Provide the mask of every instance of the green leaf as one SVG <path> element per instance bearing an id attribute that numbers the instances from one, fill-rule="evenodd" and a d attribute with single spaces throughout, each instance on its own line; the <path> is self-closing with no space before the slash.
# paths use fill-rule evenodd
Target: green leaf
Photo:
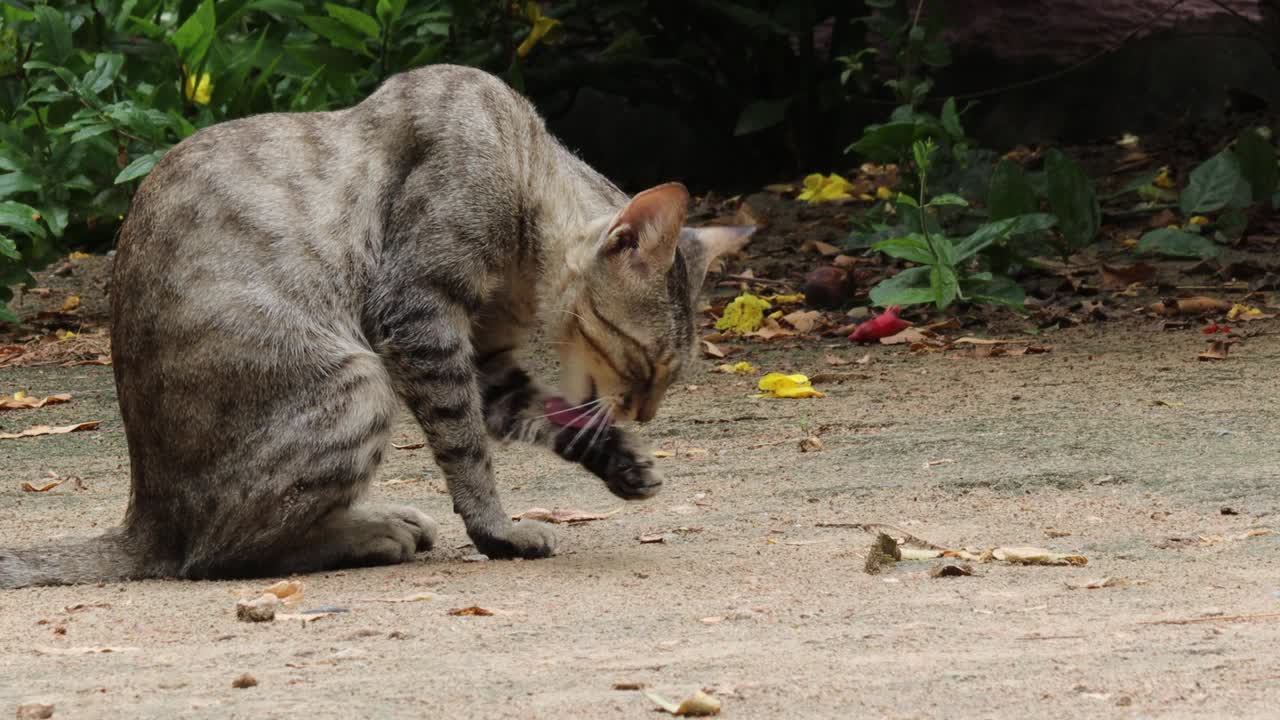
<path id="1" fill-rule="evenodd" d="M 893 238 L 872 244 L 872 249 L 888 255 L 921 264 L 932 264 L 936 261 L 924 237 L 918 234 Z"/>
<path id="2" fill-rule="evenodd" d="M 216 14 L 213 0 L 203 0 L 196 10 L 178 29 L 170 38 L 171 42 L 188 67 L 187 71 L 191 73 L 197 72 L 215 36 L 216 26 Z"/>
<path id="3" fill-rule="evenodd" d="M 166 151 L 160 150 L 142 156 L 137 158 L 121 171 L 114 179 L 114 184 L 122 184 L 146 175 L 152 170 L 158 161 L 162 158 Z"/>
<path id="4" fill-rule="evenodd" d="M 992 220 L 1000 220 L 1034 212 L 1038 209 L 1038 202 L 1034 192 L 1021 166 L 1012 160 L 1003 159 L 993 168 L 987 199 L 988 214 Z"/>
<path id="5" fill-rule="evenodd" d="M 988 280 L 972 282 L 962 282 L 962 287 L 969 300 L 1004 305 L 1020 311 L 1025 310 L 1025 293 L 1021 286 L 1008 277 L 1002 276 L 997 276 Z"/>
<path id="6" fill-rule="evenodd" d="M 0 301 L 0 322 L 13 323 L 18 323 L 18 318 L 7 306 L 3 301 Z"/>
<path id="7" fill-rule="evenodd" d="M 900 205 L 904 205 L 914 209 L 919 209 L 919 204 L 915 198 L 905 193 L 899 192 L 895 199 L 895 202 Z"/>
<path id="8" fill-rule="evenodd" d="M 114 128 L 108 124 L 96 123 L 80 128 L 73 133 L 69 141 L 74 144 L 82 141 L 102 134 L 110 131 Z"/>
<path id="9" fill-rule="evenodd" d="M 787 111 L 793 99 L 789 97 L 778 100 L 756 100 L 743 109 L 738 118 L 734 132 L 735 136 L 748 135 L 781 124 L 785 119 Z"/>
<path id="10" fill-rule="evenodd" d="M 28 205 L 12 201 L 0 203 L 0 226 L 12 228 L 32 237 L 41 238 L 45 236 L 46 232 L 37 219 L 41 216 L 36 209 Z"/>
<path id="11" fill-rule="evenodd" d="M 366 40 L 353 30 L 333 18 L 316 16 L 304 16 L 298 19 L 313 32 L 331 42 L 334 46 L 360 53 L 372 57 L 366 46 Z"/>
<path id="12" fill-rule="evenodd" d="M 96 95 L 110 86 L 116 79 L 124 63 L 124 58 L 121 54 L 109 53 L 100 53 L 95 56 L 94 66 L 85 76 L 82 82 L 82 89 L 90 94 Z"/>
<path id="13" fill-rule="evenodd" d="M 54 237 L 61 237 L 63 234 L 69 221 L 69 208 L 64 205 L 58 205 L 46 205 L 42 214 L 45 221 Z"/>
<path id="14" fill-rule="evenodd" d="M 947 132 L 955 141 L 964 138 L 964 131 L 954 97 L 949 97 L 944 103 L 941 116 L 941 121 L 944 128 Z"/>
<path id="15" fill-rule="evenodd" d="M 1138 252 L 1159 254 L 1177 257 L 1215 258 L 1220 252 L 1218 246 L 1205 237 L 1178 229 L 1164 228 L 1148 232 L 1139 240 Z"/>
<path id="16" fill-rule="evenodd" d="M 406 5 L 406 0 L 378 0 L 376 7 L 376 14 L 379 21 L 383 26 L 388 27 L 394 24 L 400 17 L 403 13 Z"/>
<path id="17" fill-rule="evenodd" d="M 1243 207 L 1248 205 L 1251 195 L 1249 182 L 1242 173 L 1240 164 L 1235 155 L 1224 150 L 1203 163 L 1191 172 L 1188 185 L 1182 192 L 1179 201 L 1180 209 L 1187 214 L 1201 214 L 1215 211 L 1227 207 Z"/>
<path id="18" fill-rule="evenodd" d="M 0 235 L 0 254 L 14 260 L 21 260 L 21 253 L 19 252 L 15 242 L 11 239 L 3 235 Z"/>
<path id="19" fill-rule="evenodd" d="M 1046 156 L 1049 202 L 1059 220 L 1059 227 L 1070 248 L 1075 249 L 1083 248 L 1092 243 L 1100 227 L 1101 215 L 1099 203 L 1093 184 L 1080 166 L 1073 160 L 1054 148 Z"/>
<path id="20" fill-rule="evenodd" d="M 870 291 L 869 297 L 875 305 L 882 307 L 893 305 L 909 305 L 935 302 L 935 295 L 929 284 L 930 267 L 918 267 L 905 270 L 892 277 L 885 279 Z"/>
<path id="21" fill-rule="evenodd" d="M 0 200 L 22 192 L 29 192 L 38 190 L 41 186 L 39 180 L 22 171 L 18 171 L 0 175 Z"/>
<path id="22" fill-rule="evenodd" d="M 1280 168 L 1277 164 L 1277 152 L 1274 146 L 1253 129 L 1247 129 L 1239 135 L 1234 151 L 1242 173 L 1251 186 L 1253 202 L 1262 202 L 1270 196 L 1280 180 Z"/>
<path id="23" fill-rule="evenodd" d="M 332 17 L 348 27 L 372 39 L 379 37 L 380 29 L 378 20 L 356 9 L 325 2 L 325 10 Z"/>
<path id="24" fill-rule="evenodd" d="M 959 282 L 953 267 L 945 265 L 935 265 L 930 268 L 930 284 L 937 309 L 944 309 L 954 302 L 959 291 Z"/>
<path id="25" fill-rule="evenodd" d="M 933 197 L 927 204 L 928 207 L 952 206 L 969 207 L 968 201 L 956 194 L 943 194 Z"/>
<path id="26" fill-rule="evenodd" d="M 895 161 L 910 151 L 910 145 L 917 135 L 918 125 L 913 121 L 897 121 L 878 125 L 869 126 L 861 139 L 849 146 L 848 150 L 862 155 L 875 162 L 884 162 Z"/>
<path id="27" fill-rule="evenodd" d="M 41 56 L 56 64 L 60 65 L 66 61 L 73 52 L 72 31 L 64 13 L 47 5 L 41 5 L 35 8 L 37 33 L 41 43 Z"/>
<path id="28" fill-rule="evenodd" d="M 294 17 L 302 15 L 305 11 L 305 6 L 295 0 L 254 0 L 245 7 L 245 11 L 259 11 L 279 15 L 283 17 Z"/>
<path id="29" fill-rule="evenodd" d="M 1117 198 L 1131 192 L 1139 192 L 1144 188 L 1151 187 L 1155 179 L 1160 173 L 1161 169 L 1156 169 L 1145 173 L 1132 180 L 1120 189 L 1114 192 L 1100 196 L 1100 200 L 1104 201 Z"/>
<path id="30" fill-rule="evenodd" d="M 1018 224 L 1019 218 L 1014 217 L 988 223 L 981 226 L 973 233 L 961 241 L 956 247 L 954 255 L 956 263 L 962 262 L 982 251 L 993 243 L 1009 234 L 1012 229 Z"/>

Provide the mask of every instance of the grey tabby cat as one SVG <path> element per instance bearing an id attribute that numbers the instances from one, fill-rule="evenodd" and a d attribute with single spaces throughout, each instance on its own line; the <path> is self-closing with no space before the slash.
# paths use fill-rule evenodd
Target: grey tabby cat
<path id="1" fill-rule="evenodd" d="M 131 496 L 123 526 L 93 540 L 0 552 L 0 588 L 155 577 L 225 578 L 404 562 L 433 544 L 437 526 L 417 509 L 360 502 L 383 454 L 400 400 L 420 423 L 476 549 L 494 558 L 539 558 L 554 554 L 555 535 L 544 523 L 511 520 L 497 497 L 489 439 L 519 440 L 547 447 L 601 477 L 613 493 L 628 500 L 651 497 L 663 484 L 646 450 L 611 420 L 648 420 L 693 350 L 693 304 L 711 260 L 744 244 L 752 228 L 682 228 L 689 194 L 680 184 L 661 185 L 630 198 L 551 138 L 532 106 L 498 79 L 475 69 L 438 65 L 391 78 L 365 102 L 339 112 L 259 116 L 220 124 L 195 134 L 168 153 L 142 185 L 123 229 L 114 270 L 112 356 L 131 463 Z M 547 394 L 518 365 L 514 355 L 539 322 L 558 348 L 563 370 L 559 397 Z"/>

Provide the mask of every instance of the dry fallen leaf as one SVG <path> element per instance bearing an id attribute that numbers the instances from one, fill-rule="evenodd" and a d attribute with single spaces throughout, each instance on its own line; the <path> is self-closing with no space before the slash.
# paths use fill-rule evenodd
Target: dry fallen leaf
<path id="1" fill-rule="evenodd" d="M 244 689 L 257 686 L 258 682 L 254 676 L 248 673 L 244 673 L 232 681 L 231 686 L 236 689 Z"/>
<path id="2" fill-rule="evenodd" d="M 70 402 L 73 397 L 69 394 L 58 394 L 39 399 L 29 396 L 24 392 L 16 392 L 13 396 L 0 398 L 0 411 L 20 409 L 33 409 L 55 404 Z"/>
<path id="3" fill-rule="evenodd" d="M 1102 287 L 1110 289 L 1124 289 L 1136 284 L 1147 284 L 1155 280 L 1157 269 L 1149 264 L 1140 262 L 1130 266 L 1110 266 L 1103 263 L 1101 267 Z"/>
<path id="4" fill-rule="evenodd" d="M 807 240 L 800 246 L 800 252 L 805 253 L 817 253 L 829 257 L 839 255 L 841 250 L 837 247 L 828 243 L 816 240 Z"/>
<path id="5" fill-rule="evenodd" d="M 656 450 L 652 454 L 654 458 L 662 459 L 674 457 L 674 453 L 664 450 Z"/>
<path id="6" fill-rule="evenodd" d="M 930 571 L 930 576 L 934 578 L 972 576 L 974 571 L 972 565 L 945 563 L 933 567 Z"/>
<path id="7" fill-rule="evenodd" d="M 1225 300 L 1203 296 L 1197 296 L 1188 298 L 1168 299 L 1149 306 L 1150 311 L 1163 315 L 1200 315 L 1230 311 L 1233 304 Z"/>
<path id="8" fill-rule="evenodd" d="M 1228 359 L 1228 353 L 1231 342 L 1229 340 L 1222 339 L 1211 341 L 1211 348 L 1197 355 L 1197 359 L 1201 361 L 1211 361 L 1224 360 Z"/>
<path id="9" fill-rule="evenodd" d="M 467 607 L 450 609 L 447 614 L 453 616 L 491 616 L 495 614 L 492 610 L 477 606 L 471 606 Z"/>
<path id="10" fill-rule="evenodd" d="M 742 361 L 732 364 L 721 364 L 712 369 L 715 372 L 727 374 L 753 374 L 757 372 L 757 368 L 746 361 Z"/>
<path id="11" fill-rule="evenodd" d="M 44 425 L 31 427 L 18 433 L 0 433 L 0 439 L 14 439 L 37 436 L 63 434 L 80 431 L 95 430 L 100 424 L 100 420 L 72 425 L 55 427 Z"/>
<path id="12" fill-rule="evenodd" d="M 994 559 L 1012 564 L 1035 565 L 1085 565 L 1088 561 L 1084 556 L 1062 554 L 1035 547 L 1001 547 L 993 550 L 991 554 Z"/>
<path id="13" fill-rule="evenodd" d="M 391 443 L 393 448 L 399 450 L 414 450 L 426 447 L 426 442 L 414 442 L 416 443 L 400 444 Z"/>
<path id="14" fill-rule="evenodd" d="M 703 351 L 708 357 L 722 358 L 726 357 L 725 351 L 714 343 L 707 340 L 702 340 Z"/>
<path id="15" fill-rule="evenodd" d="M 884 345 L 911 344 L 925 341 L 927 336 L 918 329 L 909 327 L 893 335 L 886 337 L 880 338 L 879 342 Z"/>
<path id="16" fill-rule="evenodd" d="M 282 580 L 262 590 L 262 594 L 269 594 L 274 596 L 287 604 L 299 602 L 303 599 L 304 583 L 299 580 Z"/>
<path id="17" fill-rule="evenodd" d="M 965 336 L 952 342 L 956 345 L 966 344 L 979 345 L 997 345 L 1006 344 L 1017 341 L 1002 339 L 990 339 Z"/>
<path id="18" fill-rule="evenodd" d="M 663 710 L 671 715 L 680 716 L 709 716 L 719 714 L 721 707 L 720 700 L 700 690 L 678 704 L 670 701 L 660 695 L 651 691 L 644 691 L 646 696 Z"/>
<path id="19" fill-rule="evenodd" d="M 60 479 L 38 486 L 34 485 L 30 482 L 23 482 L 20 487 L 23 492 L 40 493 L 46 492 L 61 485 L 65 481 Z"/>
<path id="20" fill-rule="evenodd" d="M 607 519 L 620 512 L 621 507 L 602 514 L 585 512 L 578 510 L 557 508 L 554 511 L 536 507 L 514 516 L 513 520 L 527 519 L 559 524 L 564 523 L 577 523 Z"/>
<path id="21" fill-rule="evenodd" d="M 68 295 L 65 299 L 63 304 L 60 309 L 60 312 L 72 312 L 79 308 L 81 304 L 81 298 L 77 295 Z"/>
<path id="22" fill-rule="evenodd" d="M 799 448 L 801 452 L 818 452 L 823 450 L 824 446 L 820 438 L 815 436 L 802 439 L 799 443 Z"/>
<path id="23" fill-rule="evenodd" d="M 808 311 L 796 311 L 785 315 L 782 319 L 802 334 L 806 334 L 812 331 L 823 319 L 822 313 L 816 310 Z"/>
<path id="24" fill-rule="evenodd" d="M 768 341 L 780 337 L 790 337 L 797 334 L 795 331 L 781 327 L 774 318 L 765 318 L 760 328 L 752 332 L 746 334 L 747 337 Z"/>
<path id="25" fill-rule="evenodd" d="M 833 366 L 841 366 L 851 364 L 853 361 L 842 358 L 830 353 L 826 353 L 823 358 L 824 363 Z"/>

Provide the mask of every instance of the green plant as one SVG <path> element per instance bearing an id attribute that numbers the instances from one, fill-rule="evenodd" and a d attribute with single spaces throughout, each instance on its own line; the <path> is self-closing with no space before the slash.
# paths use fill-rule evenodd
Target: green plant
<path id="1" fill-rule="evenodd" d="M 30 275 L 71 246 L 102 247 L 110 243 L 136 186 L 170 147 L 206 125 L 261 112 L 326 109 L 353 104 L 394 71 L 451 56 L 489 57 L 469 43 L 474 28 L 490 23 L 469 3 L 467 22 L 455 22 L 452 4 L 439 0 L 410 4 L 403 0 L 368 0 L 343 3 L 300 0 L 104 0 L 91 3 L 31 4 L 14 0 L 0 8 L 0 213 L 0 320 L 14 320 L 4 305 L 14 284 L 31 282 Z M 528 33 L 528 28 L 511 27 L 513 37 Z"/>
<path id="2" fill-rule="evenodd" d="M 916 231 L 877 242 L 872 249 L 917 264 L 878 284 L 870 293 L 871 301 L 880 306 L 934 303 L 937 308 L 944 309 L 956 301 L 987 302 L 1022 308 L 1024 297 L 1022 289 L 1011 279 L 982 267 L 981 253 L 993 244 L 1008 237 L 1044 230 L 1056 223 L 1054 216 L 1037 213 L 1026 213 L 984 223 L 966 237 L 951 238 L 941 231 L 933 213 L 948 207 L 968 207 L 968 202 L 955 194 L 929 195 L 927 187 L 929 173 L 937 147 L 929 140 L 913 142 L 913 159 L 919 171 L 919 196 L 899 195 L 898 204 L 904 212 L 916 214 Z"/>
<path id="3" fill-rule="evenodd" d="M 1275 147 L 1256 130 L 1248 128 L 1239 135 L 1233 148 L 1219 152 L 1191 171 L 1186 187 L 1177 196 L 1178 207 L 1188 218 L 1181 226 L 1156 229 L 1145 233 L 1139 241 L 1138 251 L 1176 257 L 1214 258 L 1220 256 L 1222 244 L 1229 243 L 1242 233 L 1246 224 L 1244 210 L 1256 203 L 1267 202 L 1277 190 L 1280 174 Z M 1217 217 L 1211 222 L 1207 215 L 1215 213 Z"/>

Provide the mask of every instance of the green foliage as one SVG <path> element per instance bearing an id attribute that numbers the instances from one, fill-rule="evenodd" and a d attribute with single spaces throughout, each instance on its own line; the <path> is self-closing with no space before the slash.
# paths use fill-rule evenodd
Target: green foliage
<path id="1" fill-rule="evenodd" d="M 1094 241 L 1101 225 L 1101 214 L 1100 205 L 1094 185 L 1082 168 L 1073 160 L 1058 150 L 1052 149 L 1046 155 L 1047 193 L 1050 206 L 1059 220 L 1059 228 L 1062 241 L 1059 250 L 1065 260 L 1072 252 L 1086 247 Z"/>
<path id="2" fill-rule="evenodd" d="M 1250 184 L 1242 172 L 1240 161 L 1233 152 L 1223 151 L 1209 159 L 1192 171 L 1187 187 L 1182 191 L 1179 200 L 1180 209 L 1187 214 L 1199 214 L 1213 212 L 1228 207 L 1239 208 L 1249 206 L 1251 198 Z"/>
<path id="3" fill-rule="evenodd" d="M 873 243 L 872 249 L 917 264 L 878 284 L 870 293 L 871 301 L 880 306 L 932 303 L 941 310 L 958 300 L 1001 304 L 1016 308 L 1022 308 L 1024 295 L 1020 287 L 1007 277 L 995 274 L 983 266 L 982 253 L 995 244 L 1016 236 L 1046 230 L 1057 221 L 1053 216 L 1030 212 L 983 223 L 968 236 L 950 238 L 941 228 L 934 215 L 940 208 L 954 207 L 967 208 L 969 203 L 957 195 L 943 194 L 930 197 L 927 191 L 927 178 L 937 148 L 929 140 L 913 143 L 912 155 L 920 171 L 920 189 L 918 197 L 899 195 L 897 204 L 903 212 L 916 214 L 915 230 Z"/>
<path id="4" fill-rule="evenodd" d="M 1247 129 L 1241 133 L 1237 140 L 1233 153 L 1238 163 L 1242 175 L 1251 187 L 1251 197 L 1254 202 L 1264 202 L 1270 197 L 1280 183 L 1280 167 L 1278 161 L 1276 148 L 1258 132 L 1253 129 Z"/>
<path id="5" fill-rule="evenodd" d="M 1154 253 L 1176 257 L 1207 258 L 1217 257 L 1221 251 L 1215 243 L 1199 234 L 1187 230 L 1172 228 L 1162 228 L 1145 233 L 1140 240 L 1138 247 L 1139 252 Z"/>
<path id="6" fill-rule="evenodd" d="M 450 35 L 453 4 L 440 0 L 409 4 L 403 0 L 337 3 L 306 0 L 100 0 L 94 3 L 4 4 L 0 14 L 0 102 L 0 201 L 5 202 L 0 221 L 0 319 L 13 319 L 3 306 L 12 285 L 30 281 L 29 271 L 43 267 L 72 244 L 104 246 L 114 234 L 136 186 L 173 145 L 205 126 L 232 118 L 263 112 L 336 108 L 356 103 L 390 73 L 460 52 Z M 465 37 L 471 25 L 456 23 L 457 35 Z M 512 27 L 513 35 L 529 29 Z"/>

